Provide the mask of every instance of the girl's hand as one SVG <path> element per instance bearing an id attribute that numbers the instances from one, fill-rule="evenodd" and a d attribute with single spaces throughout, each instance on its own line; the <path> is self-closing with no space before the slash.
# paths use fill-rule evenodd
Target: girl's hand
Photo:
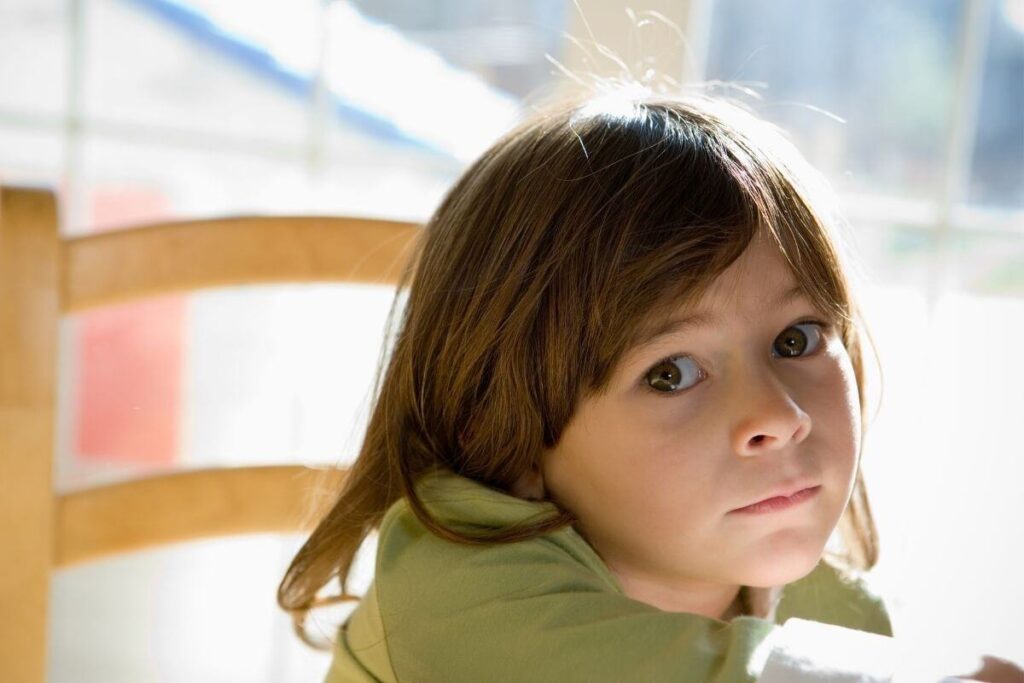
<path id="1" fill-rule="evenodd" d="M 1024 683 L 1024 670 L 1010 661 L 989 655 L 982 656 L 983 665 L 979 670 L 973 673 L 960 675 L 956 677 L 970 681 L 980 681 L 990 683 Z"/>

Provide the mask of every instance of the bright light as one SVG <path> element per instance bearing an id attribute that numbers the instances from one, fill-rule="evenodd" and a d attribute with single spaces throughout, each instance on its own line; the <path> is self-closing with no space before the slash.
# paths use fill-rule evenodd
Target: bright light
<path id="1" fill-rule="evenodd" d="M 329 88 L 346 100 L 393 123 L 404 132 L 447 150 L 462 161 L 473 160 L 519 119 L 520 107 L 516 100 L 492 88 L 480 78 L 450 65 L 436 53 L 407 39 L 393 27 L 369 21 L 346 2 L 334 2 L 329 7 L 331 38 L 327 59 Z"/>
<path id="2" fill-rule="evenodd" d="M 590 99 L 579 111 L 576 118 L 587 118 L 598 115 L 602 115 L 620 118 L 632 118 L 639 112 L 638 101 L 651 95 L 651 89 L 637 82 L 629 82 Z"/>
<path id="3" fill-rule="evenodd" d="M 188 0 L 187 4 L 202 13 L 217 29 L 262 49 L 281 67 L 303 78 L 312 78 L 317 70 L 321 21 L 328 21 L 329 47 L 324 59 L 328 89 L 343 102 L 395 126 L 402 133 L 448 153 L 465 163 L 473 160 L 519 119 L 522 110 L 517 100 L 488 85 L 481 77 L 449 64 L 435 52 L 406 38 L 395 28 L 363 17 L 349 2 L 336 1 L 323 8 L 318 0 L 282 3 L 277 0 Z"/>
<path id="4" fill-rule="evenodd" d="M 1002 7 L 1009 24 L 1019 32 L 1024 33 L 1024 0 L 1003 0 Z"/>

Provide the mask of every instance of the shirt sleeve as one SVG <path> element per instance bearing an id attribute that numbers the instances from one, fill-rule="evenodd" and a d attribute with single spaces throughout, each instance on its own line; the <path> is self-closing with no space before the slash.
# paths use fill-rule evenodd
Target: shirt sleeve
<path id="1" fill-rule="evenodd" d="M 396 519 L 379 548 L 376 583 L 387 648 L 397 681 L 505 681 L 562 682 L 572 680 L 719 683 L 755 683 L 767 654 L 758 646 L 780 626 L 764 619 L 745 615 L 726 622 L 694 614 L 663 611 L 612 590 L 598 573 L 548 536 L 510 544 L 467 546 L 446 541 Z"/>
<path id="2" fill-rule="evenodd" d="M 531 681 L 539 683 L 574 680 L 718 683 L 905 683 L 893 680 L 896 653 L 891 624 L 879 600 L 862 586 L 834 581 L 832 575 L 819 570 L 783 603 L 782 624 L 755 616 L 739 616 L 727 622 L 691 613 L 667 612 L 624 595 L 592 549 L 572 534 L 558 532 L 510 544 L 465 545 L 441 539 L 426 530 L 410 512 L 399 508 L 382 523 L 375 578 L 381 629 L 391 667 L 398 681 Z"/>

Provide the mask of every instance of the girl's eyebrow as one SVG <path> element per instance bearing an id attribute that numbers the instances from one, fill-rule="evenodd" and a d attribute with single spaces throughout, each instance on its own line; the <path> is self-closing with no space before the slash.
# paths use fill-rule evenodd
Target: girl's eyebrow
<path id="1" fill-rule="evenodd" d="M 716 325 L 720 323 L 719 315 L 707 311 L 697 310 L 686 316 L 667 320 L 642 337 L 632 350 L 635 353 L 651 345 L 661 338 L 687 330 Z M 803 289 L 798 285 L 794 285 L 779 294 L 768 306 L 772 308 L 783 307 L 800 298 L 804 298 Z"/>

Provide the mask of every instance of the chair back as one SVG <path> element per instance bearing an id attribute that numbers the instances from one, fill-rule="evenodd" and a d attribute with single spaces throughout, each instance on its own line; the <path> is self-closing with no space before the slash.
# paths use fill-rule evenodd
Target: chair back
<path id="1" fill-rule="evenodd" d="M 141 225 L 115 231 L 70 238 L 59 236 L 56 199 L 49 190 L 0 186 L 0 539 L 0 681 L 7 683 L 42 683 L 46 675 L 46 645 L 50 576 L 55 570 L 153 546 L 219 536 L 270 532 L 291 533 L 311 530 L 331 501 L 317 505 L 311 495 L 325 486 L 338 491 L 346 474 L 345 468 L 286 465 L 211 468 L 164 473 L 57 495 L 53 479 L 58 326 L 62 316 L 115 303 L 176 292 L 246 284 L 325 281 L 396 284 L 422 226 L 414 223 L 354 217 L 233 217 Z"/>

